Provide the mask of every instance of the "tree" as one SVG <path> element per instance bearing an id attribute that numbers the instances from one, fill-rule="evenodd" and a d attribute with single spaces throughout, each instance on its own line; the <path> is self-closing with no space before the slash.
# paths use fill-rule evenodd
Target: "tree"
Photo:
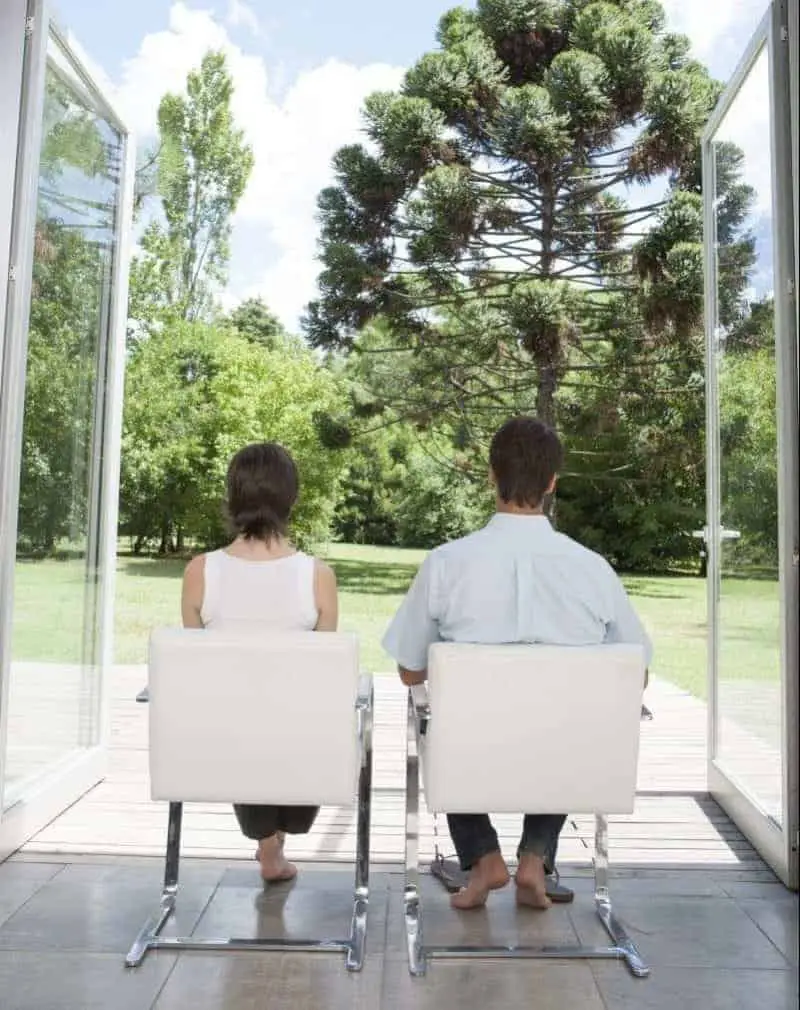
<path id="1" fill-rule="evenodd" d="M 162 552 L 181 550 L 187 540 L 210 546 L 218 545 L 226 536 L 222 504 L 226 468 L 233 453 L 250 441 L 275 440 L 287 446 L 296 459 L 301 477 L 301 494 L 295 516 L 294 533 L 303 542 L 326 536 L 346 455 L 324 446 L 317 425 L 318 412 L 334 414 L 344 405 L 336 381 L 298 341 L 286 341 L 270 352 L 222 327 L 183 322 L 163 327 L 133 348 L 128 370 L 123 438 L 121 529 L 134 538 L 138 550 L 152 543 Z"/>
<path id="2" fill-rule="evenodd" d="M 482 438 L 511 405 L 522 404 L 550 423 L 556 421 L 556 395 L 570 376 L 597 369 L 596 348 L 614 337 L 615 295 L 631 296 L 632 264 L 628 249 L 658 206 L 627 206 L 623 189 L 684 171 L 696 152 L 698 134 L 718 91 L 702 67 L 688 58 L 688 41 L 665 30 L 662 7 L 651 0 L 478 0 L 476 10 L 453 9 L 438 24 L 439 49 L 423 56 L 407 74 L 401 92 L 371 95 L 364 108 L 369 145 L 343 147 L 333 159 L 338 184 L 320 193 L 322 296 L 309 306 L 304 325 L 314 346 L 355 347 L 366 324 L 379 315 L 387 330 L 389 348 L 409 352 L 408 382 L 395 382 L 390 402 L 406 416 L 424 417 L 463 432 L 464 440 Z"/>
<path id="3" fill-rule="evenodd" d="M 147 224 L 140 243 L 141 249 L 132 266 L 130 318 L 145 325 L 164 315 L 185 320 L 209 319 L 216 289 L 224 282 L 229 255 L 230 221 L 246 188 L 254 158 L 241 130 L 235 125 L 231 107 L 233 84 L 222 52 L 207 52 L 199 69 L 188 75 L 185 95 L 165 94 L 158 109 L 159 137 L 157 187 L 162 213 Z"/>
<path id="4" fill-rule="evenodd" d="M 236 332 L 247 340 L 261 345 L 267 349 L 274 349 L 278 342 L 286 337 L 286 332 L 278 318 L 270 312 L 265 302 L 259 298 L 251 298 L 244 301 L 228 315 L 227 320 Z"/>
<path id="5" fill-rule="evenodd" d="M 92 442 L 94 437 L 93 392 L 97 377 L 97 344 L 101 336 L 102 298 L 111 261 L 107 240 L 113 225 L 113 201 L 107 199 L 119 179 L 118 146 L 108 142 L 95 117 L 85 110 L 61 79 L 49 70 L 46 76 L 42 142 L 27 355 L 18 520 L 18 545 L 21 553 L 46 554 L 56 551 L 65 537 L 80 545 L 85 540 L 91 492 Z"/>
<path id="6" fill-rule="evenodd" d="M 696 559 L 698 545 L 691 532 L 705 524 L 705 338 L 701 323 L 703 310 L 703 207 L 699 150 L 674 180 L 665 202 L 647 235 L 634 246 L 633 262 L 637 283 L 629 298 L 615 298 L 614 337 L 602 346 L 602 369 L 587 374 L 561 402 L 560 419 L 569 432 L 570 472 L 559 486 L 559 524 L 610 556 L 618 566 L 628 570 L 661 568 Z M 723 326 L 747 326 L 748 315 L 742 296 L 755 260 L 754 241 L 748 223 L 755 192 L 742 181 L 743 156 L 736 147 L 728 144 L 717 146 L 717 225 L 720 315 Z"/>

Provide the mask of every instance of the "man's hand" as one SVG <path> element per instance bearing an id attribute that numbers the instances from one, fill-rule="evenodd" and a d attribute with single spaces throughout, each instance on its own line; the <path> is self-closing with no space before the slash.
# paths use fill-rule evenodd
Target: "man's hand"
<path id="1" fill-rule="evenodd" d="M 408 670 L 401 666 L 398 666 L 398 670 L 401 681 L 406 686 L 410 687 L 415 685 L 424 683 L 427 678 L 427 669 L 419 671 Z"/>

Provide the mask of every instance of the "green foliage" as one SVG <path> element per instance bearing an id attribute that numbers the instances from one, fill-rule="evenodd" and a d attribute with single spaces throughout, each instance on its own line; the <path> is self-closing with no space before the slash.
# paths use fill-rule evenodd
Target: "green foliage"
<path id="1" fill-rule="evenodd" d="M 736 564 L 757 565 L 776 572 L 778 564 L 778 495 L 776 409 L 776 365 L 774 345 L 737 353 L 725 352 L 719 366 L 720 409 L 721 501 L 723 525 L 742 533 L 741 542 L 725 549 L 736 558 Z"/>
<path id="2" fill-rule="evenodd" d="M 232 454 L 250 441 L 275 440 L 285 445 L 297 460 L 302 480 L 301 492 L 292 534 L 304 543 L 326 535 L 340 475 L 345 462 L 343 453 L 322 447 L 313 416 L 318 410 L 334 414 L 343 406 L 334 376 L 319 367 L 311 354 L 297 343 L 285 342 L 270 351 L 224 328 L 197 323 L 176 323 L 149 337 L 133 350 L 129 364 L 123 440 L 122 529 L 140 545 L 157 544 L 162 552 L 181 547 L 187 539 L 214 546 L 226 537 L 222 506 L 225 473 Z"/>
<path id="3" fill-rule="evenodd" d="M 161 213 L 148 223 L 140 242 L 141 251 L 132 264 L 130 318 L 146 327 L 161 319 L 210 319 L 216 291 L 225 279 L 228 260 L 231 219 L 246 188 L 254 158 L 241 130 L 234 123 L 231 107 L 233 84 L 223 53 L 210 51 L 204 57 L 199 69 L 188 74 L 185 94 L 166 94 L 158 109 L 159 136 L 157 186 Z"/>
<path id="4" fill-rule="evenodd" d="M 458 468 L 456 454 L 446 445 L 435 446 L 426 438 L 423 442 L 408 425 L 397 423 L 363 434 L 354 442 L 335 515 L 334 528 L 337 539 L 351 543 L 428 548 L 472 532 L 488 517 L 492 507 L 492 497 L 486 484 L 481 485 Z"/>
<path id="5" fill-rule="evenodd" d="M 48 69 L 46 78 L 30 315 L 28 334 L 18 522 L 18 548 L 21 554 L 48 554 L 64 549 L 66 539 L 79 552 L 85 551 L 91 498 L 95 420 L 93 394 L 97 378 L 98 346 L 102 328 L 102 296 L 107 289 L 114 190 L 117 180 L 119 149 L 110 128 L 85 108 L 58 76 Z"/>
<path id="6" fill-rule="evenodd" d="M 101 247 L 86 240 L 81 231 L 44 216 L 37 221 L 37 254 L 33 275 L 33 294 L 29 327 L 18 528 L 19 549 L 25 553 L 51 553 L 62 538 L 81 539 L 87 526 L 88 485 L 93 425 L 92 396 L 96 375 L 94 356 L 86 353 L 93 337 L 92 326 L 99 319 L 101 289 L 97 282 L 103 271 Z"/>
<path id="7" fill-rule="evenodd" d="M 239 335 L 254 343 L 259 344 L 269 350 L 274 350 L 279 343 L 287 337 L 286 333 L 278 318 L 271 312 L 264 301 L 259 298 L 250 298 L 243 302 L 228 315 L 227 321 Z"/>

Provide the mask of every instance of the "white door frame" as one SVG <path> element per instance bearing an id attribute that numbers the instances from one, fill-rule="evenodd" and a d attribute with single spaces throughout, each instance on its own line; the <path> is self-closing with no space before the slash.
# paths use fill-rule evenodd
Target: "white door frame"
<path id="1" fill-rule="evenodd" d="M 798 407 L 797 384 L 797 306 L 795 296 L 795 200 L 792 177 L 793 171 L 788 14 L 788 0 L 774 0 L 761 22 L 708 123 L 702 139 L 705 248 L 705 306 L 707 362 L 707 415 L 709 568 L 708 575 L 709 661 L 708 789 L 788 887 L 798 886 L 798 766 L 797 762 L 798 636 L 797 623 L 798 601 Z M 719 587 L 721 538 L 717 362 L 717 269 L 715 241 L 715 169 L 712 140 L 760 55 L 766 49 L 769 58 L 774 260 L 775 324 L 778 418 L 779 567 L 781 614 L 783 825 L 778 825 L 717 762 L 719 705 L 717 675 L 719 656 Z"/>

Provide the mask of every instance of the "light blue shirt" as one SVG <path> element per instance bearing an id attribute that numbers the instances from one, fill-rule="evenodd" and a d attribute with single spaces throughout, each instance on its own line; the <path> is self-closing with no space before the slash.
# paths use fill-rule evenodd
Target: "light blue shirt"
<path id="1" fill-rule="evenodd" d="M 436 548 L 427 556 L 383 639 L 383 647 L 401 667 L 414 671 L 426 670 L 429 645 L 437 641 L 483 644 L 531 643 L 581 646 L 615 642 L 644 645 L 648 666 L 652 656 L 652 645 L 617 574 L 603 557 L 553 529 L 547 517 L 498 512 L 480 531 Z"/>

